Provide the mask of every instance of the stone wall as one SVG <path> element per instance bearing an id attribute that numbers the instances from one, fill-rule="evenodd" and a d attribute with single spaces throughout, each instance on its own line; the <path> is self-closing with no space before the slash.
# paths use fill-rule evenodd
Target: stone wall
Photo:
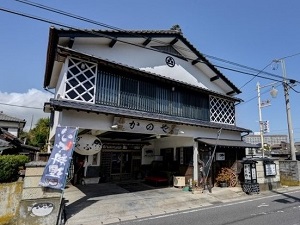
<path id="1" fill-rule="evenodd" d="M 279 160 L 273 159 L 274 162 L 276 166 L 276 175 L 274 176 L 266 176 L 265 174 L 264 161 L 262 160 L 257 160 L 256 168 L 257 170 L 257 181 L 259 184 L 260 190 L 262 191 L 276 189 L 280 187 L 281 187 L 280 180 L 280 173 L 279 164 Z"/>
<path id="2" fill-rule="evenodd" d="M 60 208 L 61 196 L 61 191 L 53 189 L 45 188 L 39 186 L 39 182 L 43 173 L 46 162 L 37 161 L 26 164 L 26 170 L 20 204 L 18 218 L 18 225 L 56 225 Z"/>
<path id="3" fill-rule="evenodd" d="M 282 185 L 291 186 L 299 186 L 300 184 L 300 161 L 286 160 L 284 161 L 280 161 L 279 163 L 280 173 L 280 177 L 281 183 Z"/>
<path id="4" fill-rule="evenodd" d="M 21 197 L 22 193 L 23 184 L 22 180 L 17 182 L 9 183 L 4 183 L 0 184 L 0 224 L 3 225 L 16 224 L 16 215 L 19 209 L 19 201 Z"/>

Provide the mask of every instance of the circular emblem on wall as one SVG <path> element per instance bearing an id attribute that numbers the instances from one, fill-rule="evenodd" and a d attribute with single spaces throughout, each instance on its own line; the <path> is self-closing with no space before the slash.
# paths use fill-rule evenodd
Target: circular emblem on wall
<path id="1" fill-rule="evenodd" d="M 174 67 L 175 66 L 175 62 L 174 58 L 173 58 L 170 56 L 168 56 L 168 58 L 167 56 L 165 60 L 166 64 L 170 67 Z"/>
<path id="2" fill-rule="evenodd" d="M 82 155 L 93 155 L 101 151 L 102 147 L 102 142 L 96 136 L 87 134 L 82 134 L 84 135 L 80 135 L 77 137 L 77 141 L 75 147 L 75 152 L 76 152 Z"/>
<path id="3" fill-rule="evenodd" d="M 40 202 L 42 203 L 37 203 L 32 206 L 31 211 L 31 216 L 37 216 L 41 217 L 49 215 L 53 210 L 54 209 L 54 205 L 53 203 L 45 202 Z"/>

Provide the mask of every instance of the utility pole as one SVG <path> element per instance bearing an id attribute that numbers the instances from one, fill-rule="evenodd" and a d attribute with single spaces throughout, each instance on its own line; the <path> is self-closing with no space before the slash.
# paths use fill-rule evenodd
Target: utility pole
<path id="1" fill-rule="evenodd" d="M 286 112 L 288 129 L 289 139 L 290 148 L 290 152 L 292 160 L 296 160 L 295 145 L 294 141 L 293 130 L 291 114 L 291 109 L 289 95 L 289 86 L 286 74 L 286 71 L 285 62 L 283 58 L 282 59 L 278 59 L 272 60 L 276 63 L 281 63 L 282 72 L 283 80 L 282 84 L 283 84 L 285 100 Z M 291 83 L 294 83 L 295 81 L 293 82 L 290 80 Z"/>
<path id="2" fill-rule="evenodd" d="M 285 63 L 283 59 L 280 59 L 275 61 L 279 62 L 280 60 L 282 69 L 283 77 L 283 83 L 285 100 L 286 110 L 287 120 L 289 137 L 290 147 L 290 149 L 292 160 L 296 160 L 295 147 L 294 141 L 293 130 L 291 114 L 291 109 L 289 95 L 289 86 L 287 82 L 286 76 L 286 72 Z"/>
<path id="3" fill-rule="evenodd" d="M 260 135 L 261 143 L 262 158 L 264 158 L 264 140 L 263 131 L 262 120 L 261 105 L 260 90 L 260 84 L 261 83 L 257 82 L 257 86 L 258 102 L 259 118 Z"/>

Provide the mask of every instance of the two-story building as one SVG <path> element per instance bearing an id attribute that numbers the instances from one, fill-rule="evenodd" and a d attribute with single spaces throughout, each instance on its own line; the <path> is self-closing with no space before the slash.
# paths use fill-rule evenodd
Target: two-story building
<path id="1" fill-rule="evenodd" d="M 177 30 L 142 30 L 138 31 L 88 30 L 59 29 L 50 27 L 44 84 L 45 89 L 54 89 L 56 96 L 44 105 L 44 111 L 51 113 L 52 124 L 49 141 L 53 142 L 56 126 L 70 126 L 79 128 L 78 140 L 84 140 L 85 146 L 76 148 L 74 154 L 75 172 L 85 165 L 83 176 L 96 177 L 102 172 L 110 181 L 139 178 L 143 177 L 155 162 L 162 162 L 161 170 L 170 171 L 188 178 L 198 179 L 198 158 L 206 163 L 214 155 L 213 163 L 211 167 L 212 175 L 223 166 L 230 167 L 245 156 L 245 147 L 255 147 L 242 141 L 242 136 L 252 131 L 236 125 L 235 105 L 241 101 L 236 95 L 242 92 L 215 67 Z"/>
<path id="2" fill-rule="evenodd" d="M 13 135 L 17 137 L 19 137 L 20 133 L 23 129 L 26 123 L 25 119 L 22 119 L 24 120 L 14 117 L 10 116 L 6 114 L 1 111 L 0 112 L 0 127 L 5 130 L 12 134 Z"/>
<path id="3" fill-rule="evenodd" d="M 38 152 L 39 148 L 34 147 L 27 145 L 21 140 L 19 138 L 20 134 L 24 127 L 26 123 L 26 121 L 21 119 L 16 118 L 3 113 L 4 112 L 0 112 L 0 155 L 13 154 L 24 154 L 29 156 L 31 160 L 35 159 L 36 152 Z"/>

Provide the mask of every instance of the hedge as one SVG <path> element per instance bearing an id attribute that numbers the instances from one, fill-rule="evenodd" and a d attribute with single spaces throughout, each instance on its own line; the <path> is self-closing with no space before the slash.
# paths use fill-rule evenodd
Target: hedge
<path id="1" fill-rule="evenodd" d="M 13 182 L 17 180 L 18 180 L 19 174 L 19 170 L 20 168 L 25 166 L 26 163 L 30 161 L 28 157 L 24 155 L 0 155 L 0 183 L 9 182 Z"/>

